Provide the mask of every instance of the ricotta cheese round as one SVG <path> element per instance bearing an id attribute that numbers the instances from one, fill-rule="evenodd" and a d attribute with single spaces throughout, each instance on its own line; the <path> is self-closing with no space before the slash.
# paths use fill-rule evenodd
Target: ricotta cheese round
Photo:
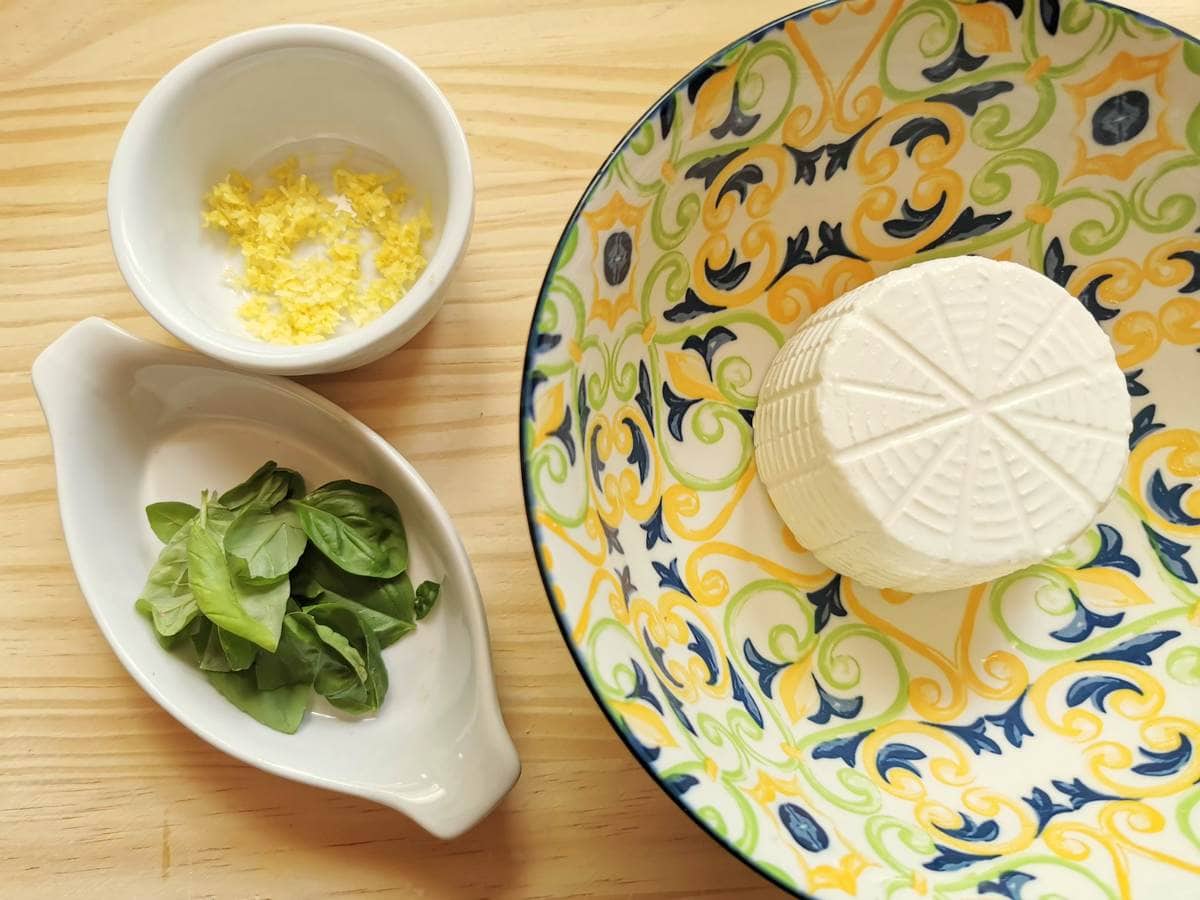
<path id="1" fill-rule="evenodd" d="M 1051 280 L 1018 264 L 965 256 L 917 264 L 885 275 L 846 294 L 812 316 L 783 347 L 765 374 L 755 418 L 756 463 L 773 503 L 797 540 L 829 568 L 868 585 L 917 592 L 944 590 L 986 582 L 1048 557 L 1082 533 L 1112 496 L 1126 461 L 1131 421 L 1126 382 L 1107 337 L 1082 304 Z"/>

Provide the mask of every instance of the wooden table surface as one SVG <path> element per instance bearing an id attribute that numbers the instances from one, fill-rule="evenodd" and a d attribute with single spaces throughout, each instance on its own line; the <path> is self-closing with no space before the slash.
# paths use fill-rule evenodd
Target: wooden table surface
<path id="1" fill-rule="evenodd" d="M 18 898 L 328 897 L 346 895 L 447 898 L 779 896 L 778 892 L 706 838 L 637 765 L 594 704 L 563 646 L 539 582 L 525 525 L 518 474 L 516 412 L 523 347 L 540 279 L 560 230 L 591 175 L 632 121 L 695 63 L 750 28 L 791 10 L 794 0 L 524 0 L 345 0 L 274 0 L 168 3 L 157 0 L 6 0 L 0 8 L 0 560 L 0 896 Z M 381 433 L 418 467 L 452 514 L 474 561 L 487 604 L 499 694 L 525 768 L 518 785 L 490 818 L 456 842 L 440 843 L 390 809 L 267 776 L 210 748 L 154 704 L 122 669 L 94 624 L 75 583 L 60 530 L 50 443 L 27 375 L 37 353 L 76 320 L 97 314 L 152 340 L 171 341 L 138 306 L 115 267 L 106 230 L 105 193 L 109 160 L 129 114 L 151 85 L 181 59 L 225 34 L 272 23 L 309 21 L 341 25 L 375 36 L 414 58 L 445 90 L 466 127 L 476 163 L 478 198 L 474 238 L 440 315 L 414 342 L 380 362 L 351 373 L 303 380 Z M 1200 33 L 1200 0 L 1130 0 L 1128 4 L 1193 33 Z"/>

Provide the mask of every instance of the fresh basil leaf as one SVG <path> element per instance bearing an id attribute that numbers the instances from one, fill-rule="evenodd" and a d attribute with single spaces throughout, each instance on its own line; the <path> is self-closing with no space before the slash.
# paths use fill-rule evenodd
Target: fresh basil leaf
<path id="1" fill-rule="evenodd" d="M 440 595 L 440 583 L 432 581 L 424 581 L 417 587 L 415 596 L 414 607 L 417 620 L 424 619 L 434 607 Z"/>
<path id="2" fill-rule="evenodd" d="M 335 600 L 348 604 L 361 614 L 375 634 L 382 648 L 386 648 L 415 629 L 414 591 L 407 573 L 403 572 L 390 579 L 379 579 L 356 575 L 342 571 L 311 545 L 305 552 L 292 575 L 293 593 L 310 602 L 317 600 Z M 297 582 L 301 583 L 301 589 L 296 589 Z"/>
<path id="3" fill-rule="evenodd" d="M 164 544 L 170 541 L 174 535 L 198 513 L 198 509 L 190 504 L 177 501 L 166 501 L 150 504 L 145 511 L 149 525 L 154 533 Z"/>
<path id="4" fill-rule="evenodd" d="M 225 553 L 244 562 L 248 579 L 254 582 L 272 582 L 287 575 L 297 563 L 308 541 L 296 512 L 286 507 L 273 511 L 255 502 L 241 508 L 225 535 L 223 543 Z"/>
<path id="5" fill-rule="evenodd" d="M 416 617 L 413 609 L 414 593 L 411 581 L 405 571 L 389 579 L 373 578 L 349 573 L 341 569 L 314 547 L 310 546 L 303 555 L 295 571 L 309 593 L 293 590 L 294 594 L 316 598 L 327 592 L 352 600 L 392 618 L 415 623 Z"/>
<path id="6" fill-rule="evenodd" d="M 377 488 L 343 480 L 324 485 L 300 500 L 294 500 L 289 503 L 298 512 L 304 531 L 315 546 L 338 567 L 352 574 L 383 578 L 394 577 L 407 568 L 407 544 L 398 509 L 392 499 Z"/>
<path id="7" fill-rule="evenodd" d="M 237 510 L 247 505 L 256 504 L 271 508 L 286 498 L 298 498 L 304 496 L 305 486 L 302 476 L 294 470 L 280 467 L 273 461 L 267 461 L 245 481 L 222 494 L 218 500 L 221 505 L 232 510 Z"/>
<path id="8" fill-rule="evenodd" d="M 382 703 L 388 688 L 387 674 L 381 658 L 379 643 L 370 627 L 356 611 L 347 605 L 334 601 L 316 604 L 306 610 L 317 625 L 317 632 L 325 647 L 325 654 L 313 688 L 336 707 L 357 715 L 375 712 Z"/>
<path id="9" fill-rule="evenodd" d="M 188 541 L 187 564 L 191 589 L 200 611 L 216 625 L 250 641 L 271 653 L 276 649 L 290 591 L 287 577 L 268 585 L 248 584 L 232 572 L 220 540 L 206 520 L 206 509 L 202 508 L 201 514 L 191 527 Z"/>
<path id="10" fill-rule="evenodd" d="M 301 474 L 295 470 L 284 467 L 278 467 L 276 470 L 276 475 L 283 478 L 286 482 L 287 487 L 286 494 L 286 498 L 295 499 L 302 498 L 306 492 L 306 486 L 305 481 Z"/>
<path id="11" fill-rule="evenodd" d="M 203 659 L 211 633 L 215 630 L 211 623 L 204 616 L 198 616 L 187 633 L 196 656 L 197 665 Z"/>
<path id="12" fill-rule="evenodd" d="M 306 684 L 292 684 L 265 691 L 258 689 L 255 673 L 248 670 L 239 672 L 205 672 L 206 676 L 215 689 L 234 705 L 261 723 L 275 730 L 289 734 L 295 733 L 308 709 L 311 692 L 310 686 Z"/>
<path id="13" fill-rule="evenodd" d="M 311 686 L 319 669 L 323 654 L 322 642 L 317 635 L 315 622 L 304 613 L 290 613 L 285 618 L 277 651 L 273 654 L 260 653 L 255 670 L 256 679 L 259 690 L 271 690 L 287 684 L 301 684 Z"/>
<path id="14" fill-rule="evenodd" d="M 183 631 L 200 613 L 189 582 L 188 549 L 189 529 L 179 529 L 161 550 L 149 573 L 144 587 L 135 604 L 138 610 L 151 618 L 155 630 L 161 637 L 171 637 Z"/>
<path id="15" fill-rule="evenodd" d="M 219 636 L 220 643 L 231 671 L 242 671 L 248 669 L 253 665 L 260 648 L 246 639 L 218 627 L 215 630 Z"/>

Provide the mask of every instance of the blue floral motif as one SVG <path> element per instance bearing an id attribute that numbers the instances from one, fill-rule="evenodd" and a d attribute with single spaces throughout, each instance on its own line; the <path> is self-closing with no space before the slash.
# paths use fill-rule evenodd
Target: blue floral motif
<path id="1" fill-rule="evenodd" d="M 624 735 L 627 742 L 635 754 L 645 765 L 649 766 L 657 760 L 661 753 L 661 749 L 657 747 L 646 746 L 639 741 L 627 724 L 622 720 L 624 727 Z"/>
<path id="2" fill-rule="evenodd" d="M 1001 747 L 995 740 L 986 734 L 987 721 L 983 716 L 966 725 L 957 725 L 930 723 L 943 730 L 953 734 L 962 740 L 975 755 L 981 755 L 985 752 L 997 755 L 1001 754 Z"/>
<path id="3" fill-rule="evenodd" d="M 928 870 L 940 872 L 960 870 L 982 861 L 997 859 L 997 854 L 984 855 L 967 853 L 935 843 L 934 846 L 938 854 L 922 865 Z"/>
<path id="4" fill-rule="evenodd" d="M 1164 568 L 1171 574 L 1182 581 L 1193 584 L 1197 583 L 1197 577 L 1192 567 L 1185 557 L 1190 549 L 1190 545 L 1175 542 L 1163 536 L 1143 522 L 1143 526 L 1152 548 Z"/>
<path id="5" fill-rule="evenodd" d="M 849 767 L 855 767 L 858 747 L 865 738 L 871 734 L 873 730 L 869 729 L 864 731 L 831 739 L 816 745 L 811 752 L 814 759 L 842 759 Z"/>
<path id="6" fill-rule="evenodd" d="M 536 409 L 535 398 L 538 387 L 548 382 L 549 378 L 543 372 L 535 370 L 529 377 L 529 387 L 523 402 L 523 413 L 531 421 L 536 421 Z"/>
<path id="7" fill-rule="evenodd" d="M 1174 630 L 1164 630 L 1143 633 L 1130 638 L 1108 649 L 1082 657 L 1080 661 L 1115 660 L 1143 666 L 1150 666 L 1152 662 L 1150 654 L 1165 643 L 1179 636 L 1181 632 Z"/>
<path id="8" fill-rule="evenodd" d="M 542 332 L 537 334 L 534 339 L 534 352 L 539 354 L 547 352 L 558 346 L 562 339 L 560 334 Z"/>
<path id="9" fill-rule="evenodd" d="M 987 881 L 981 881 L 977 886 L 978 894 L 994 893 L 1010 900 L 1022 900 L 1021 892 L 1026 885 L 1035 880 L 1035 877 L 1019 870 L 1005 870 L 995 880 Z"/>
<path id="10" fill-rule="evenodd" d="M 1149 760 L 1132 767 L 1131 771 L 1144 776 L 1163 777 L 1176 774 L 1189 762 L 1192 756 L 1192 743 L 1184 734 L 1179 733 L 1179 746 L 1171 750 L 1160 752 L 1152 751 L 1142 747 L 1138 747 L 1138 752 Z"/>
<path id="11" fill-rule="evenodd" d="M 678 559 L 674 558 L 669 564 L 665 565 L 657 561 L 652 561 L 652 567 L 659 578 L 658 585 L 663 588 L 675 591 L 689 597 L 693 596 L 684 583 L 678 571 Z"/>
<path id="12" fill-rule="evenodd" d="M 1094 557 L 1078 568 L 1104 567 L 1123 570 L 1136 577 L 1140 576 L 1141 572 L 1140 567 L 1136 560 L 1123 553 L 1123 536 L 1113 527 L 1103 523 L 1098 523 L 1097 529 L 1100 540 L 1100 545 Z"/>
<path id="13" fill-rule="evenodd" d="M 761 711 L 752 694 L 748 691 L 746 686 L 731 663 L 729 662 L 732 686 L 732 697 L 743 705 L 747 712 L 760 728 L 764 728 L 764 719 Z"/>
<path id="14" fill-rule="evenodd" d="M 1038 820 L 1038 833 L 1040 833 L 1054 816 L 1064 813 L 1078 810 L 1092 802 L 1122 799 L 1115 796 L 1098 792 L 1085 784 L 1080 779 L 1076 778 L 1069 782 L 1058 780 L 1052 780 L 1051 785 L 1067 799 L 1065 803 L 1053 799 L 1047 791 L 1041 788 L 1034 788 L 1030 795 L 1021 799 L 1034 810 Z"/>
<path id="15" fill-rule="evenodd" d="M 737 339 L 736 335 L 729 329 L 723 326 L 718 326 L 711 329 L 702 337 L 698 335 L 692 335 L 685 339 L 682 345 L 683 349 L 693 351 L 699 354 L 703 360 L 710 379 L 713 377 L 713 361 L 716 354 L 722 346 Z M 750 264 L 747 262 L 737 269 L 744 271 L 749 271 Z M 731 261 L 736 258 L 736 251 L 734 251 Z"/>
<path id="16" fill-rule="evenodd" d="M 1050 636 L 1060 641 L 1070 643 L 1078 643 L 1087 639 L 1096 628 L 1112 628 L 1121 623 L 1124 618 L 1123 612 L 1107 615 L 1096 613 L 1084 606 L 1077 593 L 1073 589 L 1070 593 L 1074 606 L 1074 615 L 1070 622 L 1055 631 L 1050 632 Z"/>
<path id="17" fill-rule="evenodd" d="M 642 635 L 645 646 L 655 662 L 659 671 L 664 673 L 670 682 L 676 686 L 682 688 L 682 685 L 672 677 L 666 665 L 664 649 L 653 642 L 650 637 L 647 629 L 644 627 L 642 631 Z"/>
<path id="18" fill-rule="evenodd" d="M 629 464 L 637 466 L 639 482 L 644 483 L 649 470 L 649 451 L 643 432 L 632 418 L 627 416 L 621 422 L 629 428 L 631 436 L 631 449 L 626 459 Z"/>
<path id="19" fill-rule="evenodd" d="M 921 778 L 921 774 L 914 762 L 926 759 L 926 754 L 918 748 L 902 742 L 892 742 L 881 747 L 876 756 L 876 768 L 882 778 L 890 783 L 889 772 L 895 768 L 901 768 Z"/>
<path id="20" fill-rule="evenodd" d="M 699 657 L 705 665 L 708 671 L 708 676 L 706 683 L 711 686 L 716 684 L 719 679 L 719 668 L 713 647 L 708 638 L 693 622 L 689 621 L 687 625 L 693 640 L 686 645 L 687 649 Z"/>
<path id="21" fill-rule="evenodd" d="M 1165 425 L 1154 421 L 1156 410 L 1156 405 L 1152 403 L 1143 408 L 1134 416 L 1129 441 L 1130 450 L 1134 448 L 1142 439 L 1155 431 L 1165 428 Z"/>
<path id="22" fill-rule="evenodd" d="M 601 489 L 601 481 L 605 466 L 598 451 L 598 442 L 601 429 L 597 429 L 592 432 L 589 444 L 590 449 L 589 456 L 589 464 L 591 473 L 597 489 Z M 568 409 L 566 418 L 569 418 L 570 412 Z M 573 451 L 570 455 L 573 463 Z"/>
<path id="23" fill-rule="evenodd" d="M 699 780 L 693 776 L 681 773 L 662 777 L 662 784 L 671 794 L 677 798 L 681 798 L 689 790 L 693 787 L 699 784 Z"/>
<path id="24" fill-rule="evenodd" d="M 576 447 L 572 430 L 572 413 L 570 407 L 566 407 L 561 421 L 557 427 L 548 433 L 549 437 L 557 438 L 563 445 L 568 457 L 569 463 L 574 466 L 576 459 Z"/>
<path id="25" fill-rule="evenodd" d="M 1103 713 L 1107 713 L 1106 704 L 1108 696 L 1117 691 L 1128 691 L 1141 695 L 1142 689 L 1126 679 L 1111 675 L 1093 675 L 1081 678 L 1068 688 L 1065 699 L 1068 706 L 1074 708 L 1089 700 L 1097 711 Z"/>
<path id="26" fill-rule="evenodd" d="M 805 809 L 793 803 L 783 803 L 779 808 L 780 820 L 796 843 L 807 851 L 814 853 L 827 849 L 830 843 L 827 833 Z"/>
<path id="27" fill-rule="evenodd" d="M 627 609 L 633 595 L 637 590 L 636 586 L 633 582 L 630 567 L 627 565 L 619 570 L 613 570 L 618 579 Z"/>
<path id="28" fill-rule="evenodd" d="M 1022 705 L 1027 693 L 1027 688 L 1004 713 L 987 715 L 983 717 L 991 724 L 1001 728 L 1005 738 L 1013 747 L 1018 748 L 1022 747 L 1023 737 L 1032 737 L 1033 733 L 1023 716 Z"/>
<path id="29" fill-rule="evenodd" d="M 638 389 L 635 399 L 643 414 L 649 426 L 651 435 L 655 436 L 655 425 L 653 405 L 653 396 L 650 385 L 648 370 L 645 361 L 639 361 L 638 382 Z"/>
<path id="30" fill-rule="evenodd" d="M 680 701 L 661 681 L 658 681 L 659 686 L 678 721 L 690 732 L 694 735 L 697 735 L 697 731 L 686 714 Z M 672 678 L 672 683 L 677 684 Z"/>
<path id="31" fill-rule="evenodd" d="M 586 376 L 581 375 L 579 381 L 577 392 L 577 406 L 579 418 L 581 446 L 586 442 L 587 427 L 590 414 L 590 409 L 587 401 L 586 384 Z"/>
<path id="32" fill-rule="evenodd" d="M 650 689 L 648 680 L 643 669 L 635 660 L 631 659 L 630 663 L 634 673 L 635 681 L 633 689 L 626 695 L 626 699 L 639 699 L 644 701 L 661 714 L 664 712 L 661 702 Z"/>
<path id="33" fill-rule="evenodd" d="M 1166 519 L 1171 523 L 1183 526 L 1191 526 L 1200 525 L 1200 518 L 1193 517 L 1184 512 L 1182 508 L 1183 498 L 1194 485 L 1187 482 L 1168 487 L 1160 470 L 1155 470 L 1149 486 L 1149 503 Z"/>
<path id="34" fill-rule="evenodd" d="M 985 819 L 977 822 L 970 816 L 964 813 L 960 813 L 963 824 L 957 828 L 951 829 L 938 826 L 940 831 L 953 838 L 970 842 L 988 842 L 996 839 L 999 834 L 999 826 L 997 822 L 991 819 Z"/>
<path id="35" fill-rule="evenodd" d="M 1144 369 L 1138 369 L 1126 373 L 1127 391 L 1131 397 L 1145 396 L 1149 394 L 1149 390 L 1138 380 L 1143 373 Z"/>
<path id="36" fill-rule="evenodd" d="M 808 600 L 815 607 L 814 626 L 815 631 L 819 633 L 828 623 L 833 615 L 844 617 L 847 613 L 842 603 L 840 590 L 841 580 L 841 575 L 835 574 L 830 582 L 815 591 L 806 594 Z"/>
<path id="37" fill-rule="evenodd" d="M 606 544 L 609 551 L 618 554 L 624 554 L 624 549 L 620 540 L 618 527 L 610 525 L 602 519 L 600 519 L 601 528 L 605 536 Z"/>
<path id="38" fill-rule="evenodd" d="M 774 679 L 781 671 L 787 667 L 788 663 L 777 663 L 766 658 L 758 651 L 751 640 L 747 638 L 743 645 L 743 654 L 750 667 L 755 670 L 760 688 L 769 700 L 773 698 L 772 688 Z"/>
<path id="39" fill-rule="evenodd" d="M 671 538 L 666 534 L 663 518 L 663 507 L 661 499 L 653 514 L 639 526 L 646 534 L 646 549 L 651 550 L 657 542 L 671 543 Z"/>
<path id="40" fill-rule="evenodd" d="M 683 441 L 683 423 L 686 415 L 692 406 L 699 402 L 699 398 L 687 398 L 676 394 L 670 387 L 668 383 L 664 381 L 662 387 L 662 396 L 668 407 L 667 422 L 668 431 L 676 441 Z"/>
<path id="41" fill-rule="evenodd" d="M 807 717 L 809 721 L 822 725 L 827 724 L 832 716 L 836 716 L 842 719 L 853 719 L 861 710 L 863 703 L 863 697 L 843 698 L 831 694 L 824 689 L 814 675 L 813 680 L 817 690 L 819 701 L 819 707 L 817 712 Z"/>

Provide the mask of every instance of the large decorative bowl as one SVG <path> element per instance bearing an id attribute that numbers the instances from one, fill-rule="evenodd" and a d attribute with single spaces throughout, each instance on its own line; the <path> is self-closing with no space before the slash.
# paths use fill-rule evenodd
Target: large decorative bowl
<path id="1" fill-rule="evenodd" d="M 1200 898 L 1200 485 L 1200 83 L 1200 44 L 1138 15 L 1086 0 L 848 0 L 804 11 L 746 36 L 696 69 L 633 127 L 586 191 L 555 252 L 537 306 L 523 381 L 521 443 L 528 517 L 551 605 L 581 672 L 629 748 L 688 813 L 725 846 L 787 889 L 814 897 Z M 970 253 L 1017 261 L 1068 287 L 1109 333 L 1127 376 L 1134 418 L 1130 458 L 1118 494 L 1093 527 L 1057 556 L 998 581 L 958 592 L 921 596 L 865 588 L 824 569 L 787 533 L 756 476 L 752 444 L 757 387 L 776 349 L 815 309 L 884 271 L 919 260 Z"/>

